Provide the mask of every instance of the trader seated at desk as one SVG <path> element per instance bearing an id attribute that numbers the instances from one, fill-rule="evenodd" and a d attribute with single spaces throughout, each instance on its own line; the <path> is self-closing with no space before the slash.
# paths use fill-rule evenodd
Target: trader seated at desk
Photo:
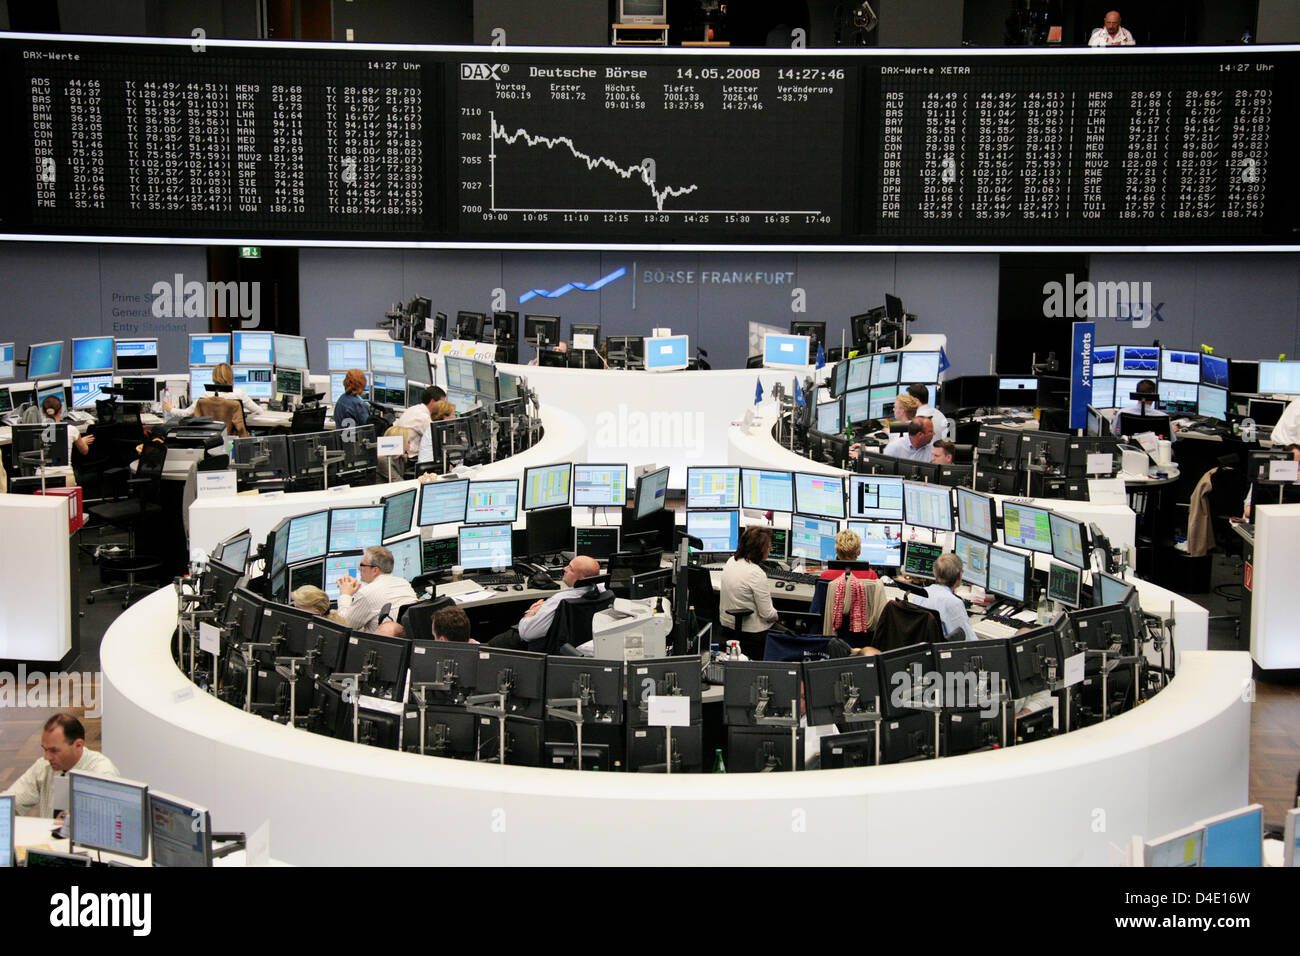
<path id="1" fill-rule="evenodd" d="M 954 458 L 956 450 L 956 446 L 954 442 L 945 440 L 937 440 L 932 443 L 932 463 L 942 465 L 950 465 L 954 463 Z"/>
<path id="2" fill-rule="evenodd" d="M 936 439 L 949 439 L 949 423 L 947 417 L 940 411 L 929 403 L 930 395 L 928 387 L 923 384 L 913 384 L 908 387 L 907 394 L 917 399 L 919 407 L 916 411 L 916 416 L 931 418 Z"/>
<path id="3" fill-rule="evenodd" d="M 938 610 L 945 637 L 961 630 L 966 641 L 977 640 L 971 625 L 964 601 L 955 595 L 953 589 L 958 586 L 961 580 L 963 565 L 961 558 L 950 551 L 936 559 L 933 566 L 935 582 L 926 587 L 927 597 L 916 597 L 914 604 Z"/>
<path id="4" fill-rule="evenodd" d="M 1112 423 L 1112 433 L 1117 437 L 1121 436 L 1121 416 L 1126 414 L 1162 420 L 1160 424 L 1165 424 L 1168 419 L 1167 413 L 1153 408 L 1157 395 L 1156 383 L 1148 379 L 1143 379 L 1138 384 L 1135 391 L 1141 395 L 1150 395 L 1151 399 L 1140 399 L 1134 404 L 1118 409 L 1115 414 Z M 1168 421 L 1169 432 L 1171 441 L 1177 440 L 1177 426 Z"/>
<path id="5" fill-rule="evenodd" d="M 79 719 L 67 713 L 59 713 L 50 718 L 44 725 L 41 742 L 44 753 L 4 794 L 14 796 L 16 813 L 44 818 L 52 818 L 56 809 L 67 810 L 53 807 L 55 776 L 61 777 L 71 770 L 87 772 L 116 777 L 120 775 L 115 765 L 104 754 L 85 748 L 85 730 Z"/>
<path id="6" fill-rule="evenodd" d="M 773 604 L 767 574 L 763 565 L 770 553 L 772 540 L 771 529 L 760 526 L 748 526 L 741 532 L 737 549 L 724 566 L 719 585 L 719 625 L 728 632 L 734 633 L 743 653 L 752 660 L 763 660 L 767 631 L 779 618 Z M 753 612 L 744 617 L 738 633 L 732 611 L 747 610 Z"/>
<path id="7" fill-rule="evenodd" d="M 932 462 L 931 444 L 934 438 L 933 426 L 929 418 L 918 416 L 908 423 L 908 433 L 895 436 L 884 448 L 883 454 L 890 457 L 927 462 Z"/>
<path id="8" fill-rule="evenodd" d="M 479 643 L 470 636 L 471 625 L 467 614 L 460 607 L 450 606 L 441 609 L 434 614 L 431 622 L 433 638 L 437 641 L 475 644 Z"/>
<path id="9" fill-rule="evenodd" d="M 600 566 L 596 559 L 583 555 L 575 555 L 564 569 L 562 580 L 564 586 L 548 598 L 535 601 L 524 614 L 516 626 L 491 639 L 488 645 L 510 649 L 528 649 L 528 644 L 545 638 L 553 622 L 560 603 L 581 597 L 588 592 L 588 587 L 579 585 L 583 579 L 600 575 Z M 604 585 L 598 585 L 599 589 L 604 590 Z"/>
<path id="10" fill-rule="evenodd" d="M 73 449 L 84 456 L 89 453 L 90 446 L 95 440 L 93 435 L 83 437 L 75 425 L 67 422 L 67 429 L 69 453 L 69 461 Z M 44 418 L 56 424 L 63 423 L 63 403 L 56 395 L 49 395 L 41 402 L 41 411 Z"/>
<path id="11" fill-rule="evenodd" d="M 429 386 L 421 393 L 420 402 L 409 407 L 394 421 L 394 427 L 407 429 L 406 453 L 409 457 L 417 455 L 420 449 L 421 443 L 432 421 L 454 416 L 454 410 L 446 400 L 446 393 L 439 387 Z"/>
<path id="12" fill-rule="evenodd" d="M 391 573 L 394 565 L 393 554 L 381 545 L 365 548 L 359 567 L 360 579 L 345 575 L 338 579 L 340 595 L 338 605 L 339 613 L 353 630 L 373 631 L 378 625 L 381 613 L 388 604 L 388 616 L 396 620 L 401 608 L 416 601 L 417 597 L 409 582 Z"/>
<path id="13" fill-rule="evenodd" d="M 336 427 L 359 426 L 367 424 L 370 412 L 368 403 L 360 395 L 366 390 L 366 373 L 358 369 L 351 369 L 345 375 L 343 385 L 344 392 L 334 404 L 332 414 Z"/>
<path id="14" fill-rule="evenodd" d="M 202 398 L 226 398 L 239 401 L 243 408 L 245 416 L 260 414 L 264 410 L 240 388 L 233 388 L 230 392 L 207 391 L 201 396 L 190 396 L 194 399 L 189 406 L 176 412 L 179 417 L 191 417 L 197 414 L 198 401 Z M 231 365 L 223 363 L 213 367 L 212 380 L 214 385 L 230 387 L 233 383 L 233 370 Z M 163 399 L 162 406 L 164 412 L 171 413 L 174 408 L 169 399 Z"/>

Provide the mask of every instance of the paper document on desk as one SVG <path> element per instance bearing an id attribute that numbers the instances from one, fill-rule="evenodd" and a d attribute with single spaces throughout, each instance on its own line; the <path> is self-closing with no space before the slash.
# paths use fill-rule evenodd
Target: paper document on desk
<path id="1" fill-rule="evenodd" d="M 475 587 L 474 589 L 462 592 L 447 595 L 457 604 L 473 603 L 491 596 L 489 591 L 481 587 Z M 446 593 L 439 589 L 439 595 Z"/>
<path id="2" fill-rule="evenodd" d="M 1127 505 L 1127 497 L 1124 481 L 1120 478 L 1088 479 L 1089 501 L 1094 504 L 1109 505 Z"/>

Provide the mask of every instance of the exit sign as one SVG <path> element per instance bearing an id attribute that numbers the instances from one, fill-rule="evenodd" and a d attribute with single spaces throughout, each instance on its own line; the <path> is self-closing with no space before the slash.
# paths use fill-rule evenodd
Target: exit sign
<path id="1" fill-rule="evenodd" d="M 246 247 L 239 247 L 239 254 L 241 258 L 252 259 L 261 259 L 261 248 L 256 246 L 248 246 Z"/>

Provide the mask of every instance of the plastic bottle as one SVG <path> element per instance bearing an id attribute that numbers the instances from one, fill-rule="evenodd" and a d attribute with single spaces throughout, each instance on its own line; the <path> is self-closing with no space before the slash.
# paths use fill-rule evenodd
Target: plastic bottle
<path id="1" fill-rule="evenodd" d="M 1037 619 L 1040 626 L 1050 623 L 1052 616 L 1050 601 L 1048 601 L 1046 589 L 1040 589 L 1040 596 L 1037 607 Z"/>
<path id="2" fill-rule="evenodd" d="M 715 757 L 712 770 L 713 773 L 726 773 L 726 770 L 721 749 L 715 749 Z"/>

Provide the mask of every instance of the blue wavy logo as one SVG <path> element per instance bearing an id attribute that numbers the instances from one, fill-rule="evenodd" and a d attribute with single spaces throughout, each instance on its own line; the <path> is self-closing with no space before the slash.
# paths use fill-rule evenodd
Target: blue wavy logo
<path id="1" fill-rule="evenodd" d="M 553 299 L 561 297 L 571 290 L 588 291 L 596 291 L 608 284 L 626 275 L 626 267 L 620 267 L 590 285 L 577 281 L 568 282 L 552 291 L 548 291 L 544 289 L 533 289 L 520 296 L 518 302 L 522 304 L 537 296 Z"/>

